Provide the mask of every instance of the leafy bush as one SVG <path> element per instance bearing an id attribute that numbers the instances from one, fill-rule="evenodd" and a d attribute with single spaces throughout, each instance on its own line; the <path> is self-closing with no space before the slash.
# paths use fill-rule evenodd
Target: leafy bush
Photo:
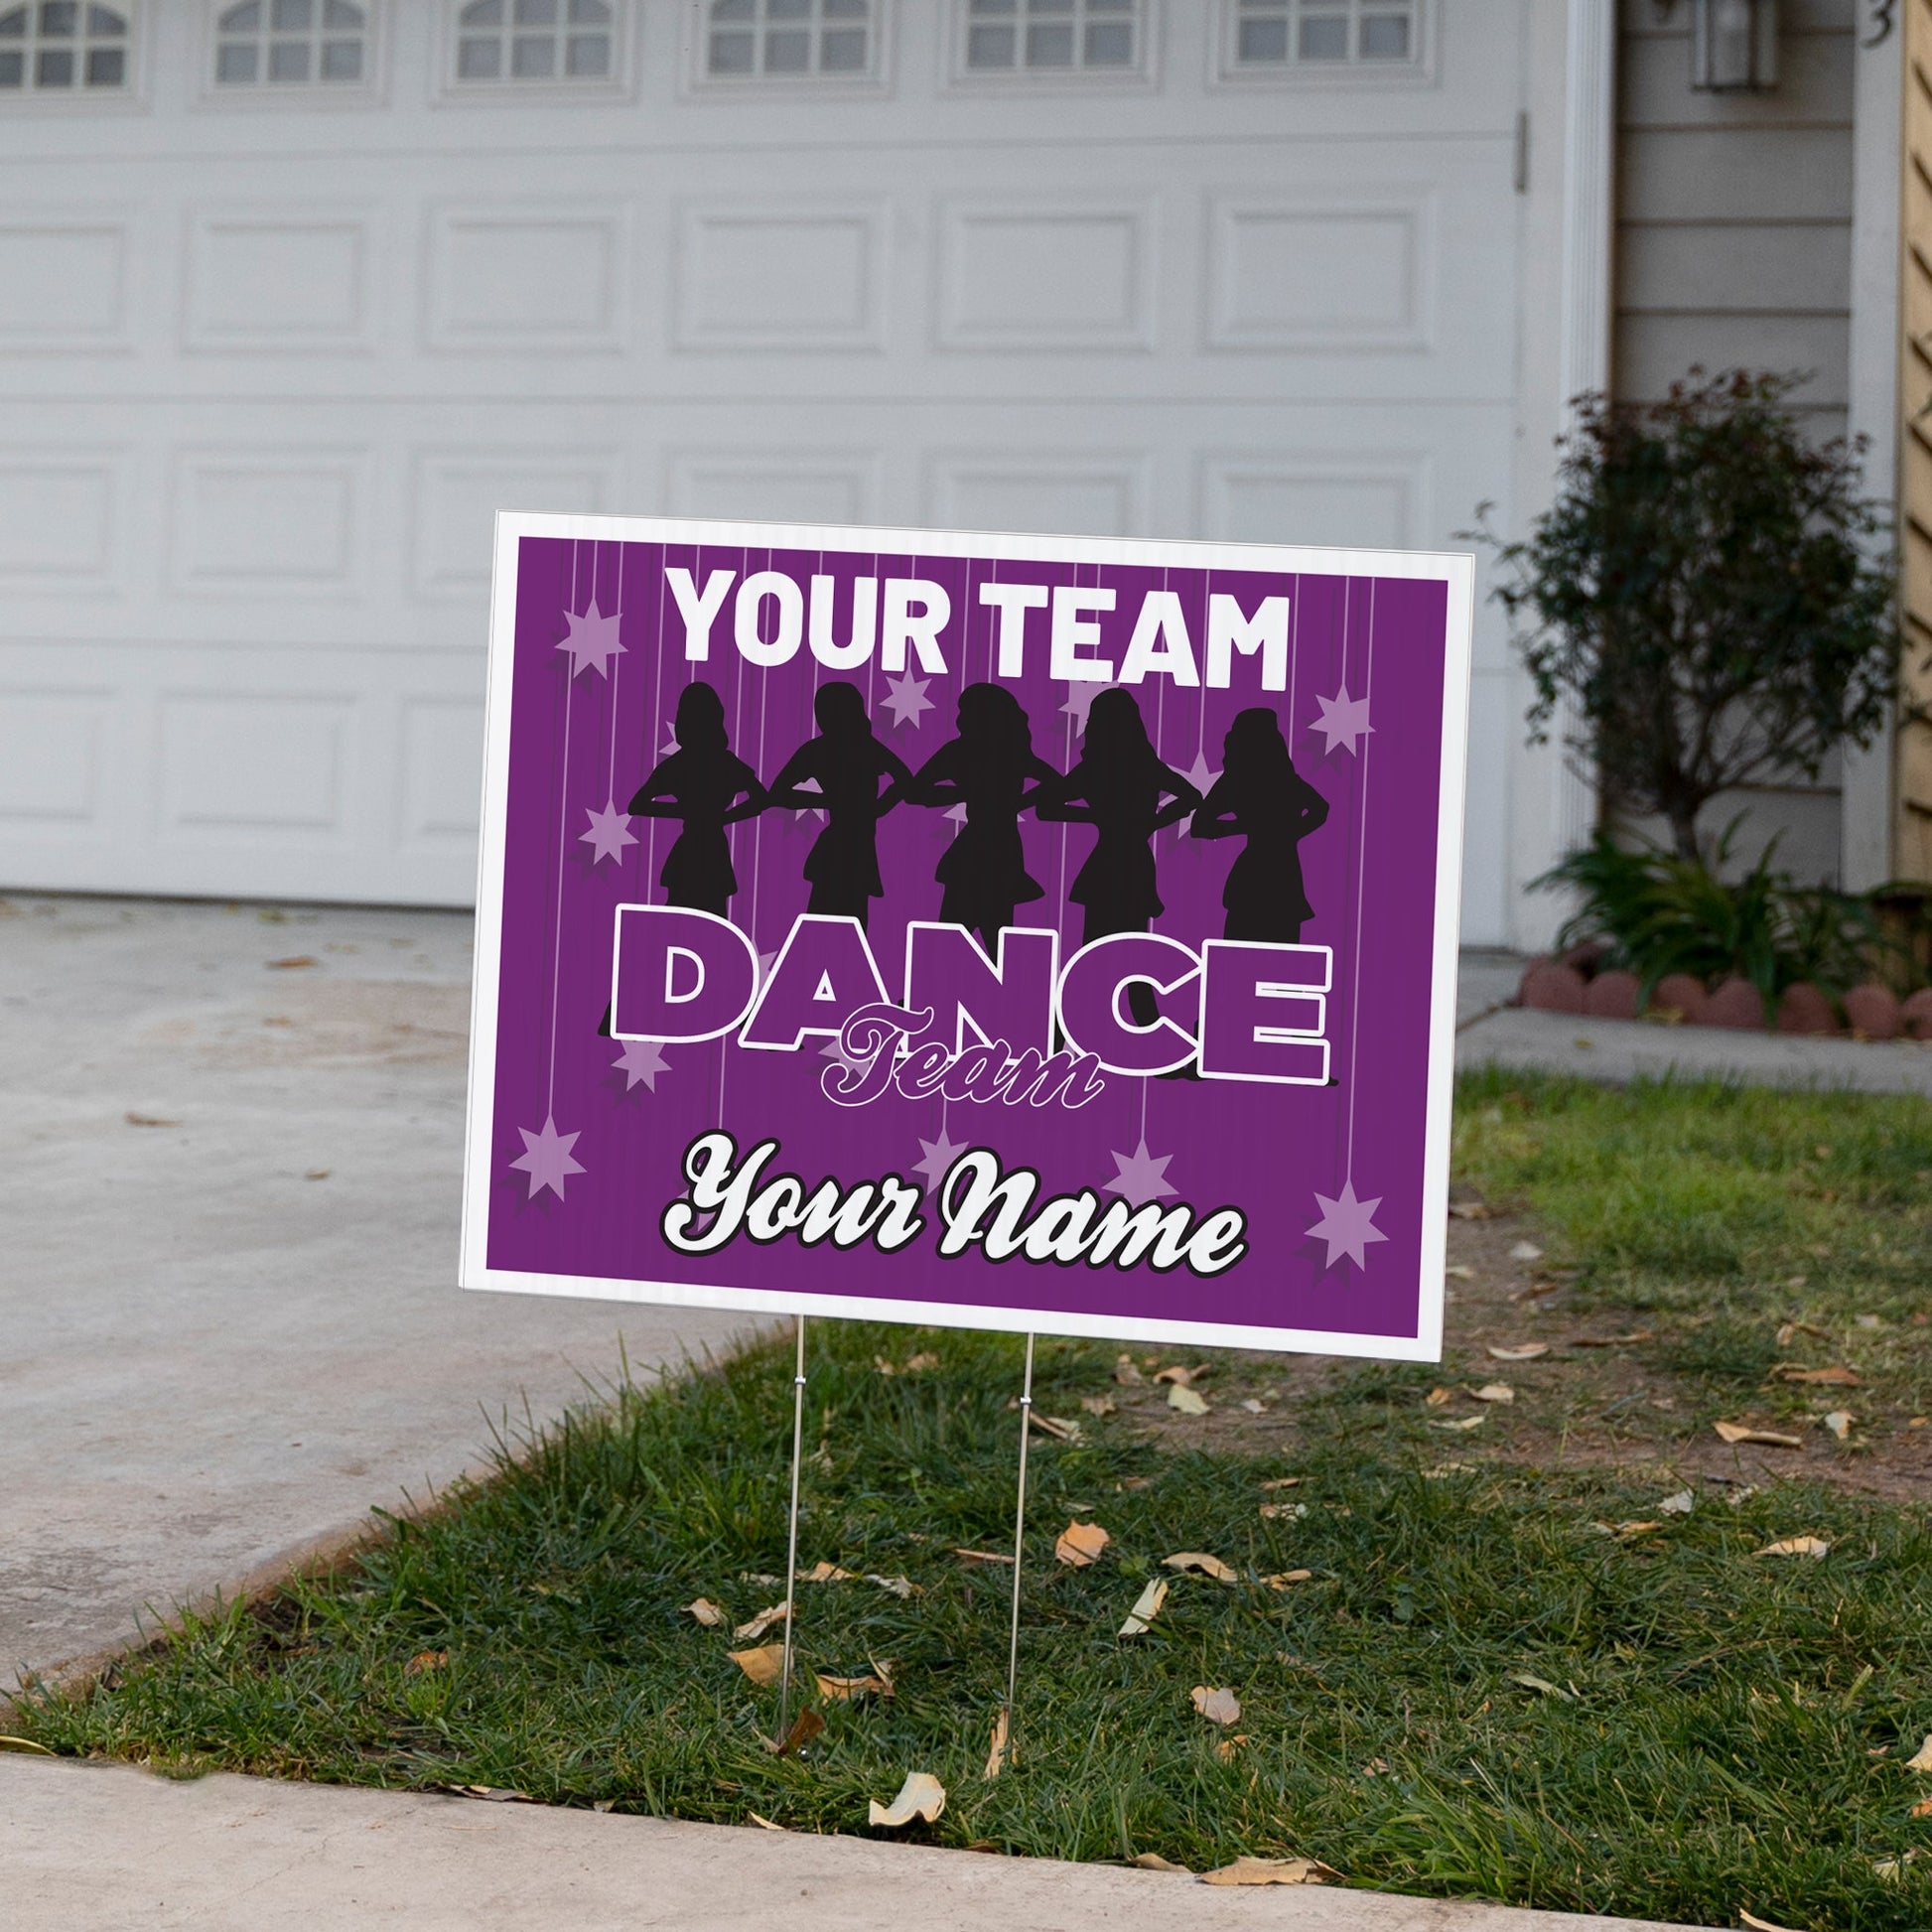
<path id="1" fill-rule="evenodd" d="M 1568 886 L 1583 901 L 1558 938 L 1560 949 L 1592 939 L 1610 947 L 1605 964 L 1634 972 L 1642 982 L 1642 999 L 1668 974 L 1688 974 L 1710 987 L 1728 975 L 1742 976 L 1757 989 L 1769 1013 L 1787 986 L 1808 980 L 1837 996 L 1870 975 L 1883 938 L 1867 900 L 1822 889 L 1804 889 L 1770 869 L 1776 842 L 1740 880 L 1727 884 L 1702 863 L 1646 841 L 1625 847 L 1600 830 L 1589 845 L 1535 882 L 1540 887 Z M 1740 820 L 1733 820 L 1719 843 L 1719 864 L 1726 857 Z"/>

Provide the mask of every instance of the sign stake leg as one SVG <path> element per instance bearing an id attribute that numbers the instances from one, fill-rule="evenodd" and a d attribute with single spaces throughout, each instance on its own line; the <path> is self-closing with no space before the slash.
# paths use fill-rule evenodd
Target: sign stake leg
<path id="1" fill-rule="evenodd" d="M 1006 1697 L 1006 1708 L 1010 1755 L 1017 1678 L 1029 1443 L 1031 1431 L 1032 1388 L 1035 1364 L 1035 1336 L 1031 1330 L 1027 1335 L 1023 1389 L 1020 1399 L 1021 1426 L 1018 1470 L 1009 1670 Z"/>
<path id="2" fill-rule="evenodd" d="M 789 1732 L 791 1683 L 794 1649 L 794 1625 L 804 1392 L 806 1386 L 805 1363 L 805 1315 L 796 1316 L 795 1338 L 794 1401 L 790 1480 L 783 1658 L 781 1674 L 781 1700 L 778 1737 L 781 1742 Z"/>

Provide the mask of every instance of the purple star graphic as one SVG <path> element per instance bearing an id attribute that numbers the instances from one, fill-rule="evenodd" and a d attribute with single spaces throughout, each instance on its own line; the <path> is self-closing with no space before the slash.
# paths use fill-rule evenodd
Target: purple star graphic
<path id="1" fill-rule="evenodd" d="M 1358 740 L 1375 729 L 1368 722 L 1369 702 L 1367 698 L 1350 699 L 1344 678 L 1334 698 L 1316 696 L 1321 715 L 1308 728 L 1325 735 L 1324 756 L 1331 755 L 1337 744 L 1344 745 L 1351 755 L 1358 755 Z"/>
<path id="2" fill-rule="evenodd" d="M 1088 716 L 1093 701 L 1103 690 L 1119 688 L 1113 684 L 1088 681 L 1075 681 L 1068 684 L 1069 698 L 1060 708 L 1061 712 L 1072 717 L 1076 733 L 1083 737 L 1087 728 Z"/>
<path id="3" fill-rule="evenodd" d="M 963 825 L 966 821 L 968 814 L 966 805 L 963 801 L 948 808 L 943 814 L 943 818 L 954 823 Z"/>
<path id="4" fill-rule="evenodd" d="M 922 713 L 937 707 L 924 696 L 931 680 L 917 678 L 907 672 L 901 675 L 888 677 L 889 694 L 882 702 L 884 708 L 892 713 L 895 728 L 909 722 L 915 730 L 919 729 Z"/>
<path id="5" fill-rule="evenodd" d="M 589 666 L 608 678 L 610 674 L 610 661 L 615 655 L 624 654 L 626 648 L 619 639 L 620 614 L 602 616 L 594 596 L 589 611 L 581 615 L 565 612 L 569 634 L 555 646 L 572 654 L 570 675 L 574 678 Z"/>
<path id="6" fill-rule="evenodd" d="M 672 729 L 667 725 L 664 743 L 659 748 L 658 755 L 660 759 L 667 758 L 677 753 L 681 748 Z"/>
<path id="7" fill-rule="evenodd" d="M 651 1040 L 634 1039 L 624 1041 L 622 1051 L 614 1066 L 625 1074 L 625 1092 L 641 1081 L 653 1093 L 658 1075 L 668 1070 L 669 1063 L 658 1042 Z"/>
<path id="8" fill-rule="evenodd" d="M 928 1141 L 921 1138 L 919 1142 L 924 1158 L 913 1166 L 911 1172 L 926 1175 L 925 1188 L 929 1193 L 938 1187 L 952 1164 L 967 1147 L 965 1142 L 951 1142 L 943 1126 L 937 1141 Z"/>
<path id="9" fill-rule="evenodd" d="M 1382 1197 L 1359 1200 L 1353 1191 L 1352 1178 L 1346 1179 L 1340 1194 L 1332 1199 L 1315 1190 L 1314 1198 L 1322 1211 L 1321 1218 L 1306 1231 L 1310 1236 L 1323 1240 L 1328 1247 L 1323 1270 L 1332 1268 L 1340 1255 L 1346 1255 L 1360 1269 L 1365 1269 L 1365 1246 L 1389 1239 L 1373 1225 L 1373 1215 Z"/>
<path id="10" fill-rule="evenodd" d="M 821 1057 L 836 1062 L 848 1071 L 855 1073 L 864 1072 L 872 1063 L 868 1060 L 857 1060 L 846 1053 L 839 1039 L 835 1037 L 827 1042 L 821 1050 Z"/>
<path id="11" fill-rule="evenodd" d="M 586 808 L 590 829 L 579 835 L 580 841 L 594 846 L 594 865 L 607 859 L 620 860 L 624 848 L 636 844 L 638 839 L 627 830 L 627 814 L 619 810 L 612 798 L 601 811 Z"/>
<path id="12" fill-rule="evenodd" d="M 828 814 L 823 810 L 812 807 L 794 808 L 793 817 L 794 822 L 811 819 L 822 822 L 827 820 Z M 799 781 L 794 788 L 799 791 L 816 794 L 822 793 L 823 788 L 815 778 L 808 777 Z"/>
<path id="13" fill-rule="evenodd" d="M 564 1197 L 564 1182 L 568 1175 L 585 1172 L 585 1168 L 573 1158 L 571 1151 L 582 1130 L 561 1136 L 555 1128 L 553 1117 L 547 1116 L 542 1131 L 535 1133 L 526 1129 L 518 1129 L 524 1143 L 524 1153 L 507 1165 L 525 1172 L 529 1177 L 529 1199 L 546 1186 L 555 1192 L 561 1202 Z"/>
<path id="14" fill-rule="evenodd" d="M 1113 1179 L 1103 1184 L 1103 1191 L 1117 1192 L 1133 1206 L 1137 1207 L 1151 1200 L 1173 1194 L 1176 1190 L 1166 1178 L 1166 1171 L 1173 1156 L 1151 1158 L 1144 1136 L 1132 1156 L 1112 1152 L 1118 1171 Z"/>
<path id="15" fill-rule="evenodd" d="M 1220 774 L 1209 768 L 1203 753 L 1199 753 L 1184 775 L 1204 798 Z M 1176 833 L 1184 834 L 1190 831 L 1193 813 L 1188 813 L 1175 822 Z"/>

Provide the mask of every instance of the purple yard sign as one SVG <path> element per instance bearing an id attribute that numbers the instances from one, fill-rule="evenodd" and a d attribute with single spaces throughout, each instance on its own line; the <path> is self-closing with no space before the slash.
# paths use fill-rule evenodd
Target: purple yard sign
<path id="1" fill-rule="evenodd" d="M 506 513 L 497 524 L 463 1268 L 465 1287 L 1418 1359 L 1439 1355 L 1472 572 L 1466 557 Z"/>

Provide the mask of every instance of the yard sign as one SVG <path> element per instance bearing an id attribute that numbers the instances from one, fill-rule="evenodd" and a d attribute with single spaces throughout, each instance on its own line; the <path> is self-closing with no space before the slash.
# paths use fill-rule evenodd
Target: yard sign
<path id="1" fill-rule="evenodd" d="M 1471 582 L 1467 557 L 1052 537 L 506 514 L 497 521 L 462 1277 L 465 1287 L 1423 1360 L 1440 1354 Z"/>

